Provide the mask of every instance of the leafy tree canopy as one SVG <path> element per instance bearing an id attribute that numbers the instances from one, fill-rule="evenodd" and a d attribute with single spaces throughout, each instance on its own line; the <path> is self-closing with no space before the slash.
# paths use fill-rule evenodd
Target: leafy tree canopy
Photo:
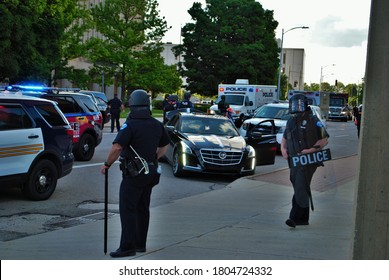
<path id="1" fill-rule="evenodd" d="M 125 89 L 128 88 L 140 87 L 146 90 L 159 90 L 163 88 L 161 78 L 156 71 L 164 68 L 164 63 L 161 54 L 163 48 L 161 40 L 168 28 L 165 19 L 160 17 L 157 10 L 158 4 L 156 0 L 108 0 L 93 7 L 92 6 L 89 20 L 90 28 L 98 32 L 101 36 L 97 37 L 93 37 L 86 42 L 87 52 L 86 57 L 95 63 L 96 68 L 103 67 L 107 72 L 115 73 L 120 85 L 122 85 L 122 93 L 121 98 L 125 99 Z M 170 73 L 176 81 L 179 81 L 178 73 Z"/>
<path id="2" fill-rule="evenodd" d="M 70 24 L 77 9 L 77 0 L 32 0 L 28 1 L 16 0 L 5 0 L 0 2 L 0 40 L 3 44 L 0 44 L 0 80 L 8 79 L 12 83 L 29 80 L 39 81 L 47 83 L 51 83 L 51 74 L 53 69 L 60 65 L 61 58 L 60 49 L 60 43 L 65 30 Z"/>
<path id="3" fill-rule="evenodd" d="M 188 89 L 201 94 L 211 96 L 217 92 L 217 85 L 221 83 L 234 83 L 238 78 L 249 79 L 251 84 L 276 84 L 276 80 L 278 64 L 278 48 L 275 38 L 275 30 L 278 24 L 273 18 L 273 11 L 264 10 L 260 4 L 254 0 L 206 0 L 206 8 L 202 8 L 200 3 L 195 2 L 188 12 L 192 16 L 193 23 L 188 23 L 182 28 L 183 44 L 176 48 L 176 55 L 182 54 L 185 62 L 181 66 L 181 75 L 187 77 Z"/>

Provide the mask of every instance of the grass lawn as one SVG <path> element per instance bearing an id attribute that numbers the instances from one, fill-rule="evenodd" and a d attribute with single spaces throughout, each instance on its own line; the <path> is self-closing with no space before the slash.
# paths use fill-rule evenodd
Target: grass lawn
<path id="1" fill-rule="evenodd" d="M 162 117 L 163 115 L 163 111 L 159 109 L 160 110 L 156 109 L 153 109 L 152 112 L 152 116 L 155 118 Z M 121 112 L 121 118 L 127 118 L 128 113 L 129 115 L 130 109 L 127 107 L 126 107 L 124 112 Z"/>

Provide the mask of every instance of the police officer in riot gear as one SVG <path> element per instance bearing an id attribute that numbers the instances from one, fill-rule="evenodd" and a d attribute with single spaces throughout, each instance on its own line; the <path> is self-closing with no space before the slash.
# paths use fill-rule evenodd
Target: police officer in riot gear
<path id="1" fill-rule="evenodd" d="M 290 98 L 289 103 L 289 112 L 294 115 L 288 120 L 281 144 L 281 150 L 283 158 L 290 160 L 291 157 L 303 154 L 313 153 L 321 149 L 328 144 L 329 135 L 321 122 L 312 112 L 308 104 L 306 96 L 302 94 L 297 94 Z M 292 200 L 292 208 L 289 217 L 286 221 L 287 225 L 294 228 L 297 225 L 309 225 L 309 206 L 310 202 L 313 211 L 312 197 L 310 187 L 312 177 L 319 164 L 312 164 L 310 165 L 294 167 L 290 165 L 290 180 L 293 186 L 294 192 Z"/>
<path id="2" fill-rule="evenodd" d="M 221 115 L 226 115 L 227 109 L 229 106 L 229 105 L 225 100 L 225 95 L 223 95 L 220 97 L 220 101 L 218 103 L 218 109 Z"/>
<path id="3" fill-rule="evenodd" d="M 114 258 L 132 256 L 139 252 L 145 252 L 150 215 L 149 208 L 152 189 L 159 181 L 160 175 L 158 172 L 158 160 L 166 151 L 169 144 L 169 137 L 162 123 L 151 117 L 150 110 L 150 102 L 149 95 L 143 90 L 134 90 L 129 98 L 130 113 L 126 121 L 121 128 L 114 141 L 105 163 L 101 166 L 100 171 L 102 174 L 120 157 L 121 165 L 121 169 L 123 173 L 119 196 L 119 207 L 122 230 L 119 249 L 109 254 Z"/>
<path id="4" fill-rule="evenodd" d="M 181 101 L 178 107 L 179 109 L 182 108 L 194 108 L 194 106 L 192 102 L 190 101 L 191 95 L 191 93 L 189 92 L 185 92 L 184 95 L 184 100 Z"/>

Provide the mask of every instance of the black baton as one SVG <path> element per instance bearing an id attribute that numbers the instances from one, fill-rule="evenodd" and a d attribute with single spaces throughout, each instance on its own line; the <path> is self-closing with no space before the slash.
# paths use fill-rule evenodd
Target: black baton
<path id="1" fill-rule="evenodd" d="M 108 169 L 109 168 L 105 169 L 105 193 L 104 212 L 104 254 L 108 253 L 107 252 L 107 238 L 108 220 Z"/>
<path id="2" fill-rule="evenodd" d="M 314 211 L 314 207 L 313 203 L 312 194 L 310 188 L 309 189 L 308 194 L 311 206 L 311 210 Z"/>

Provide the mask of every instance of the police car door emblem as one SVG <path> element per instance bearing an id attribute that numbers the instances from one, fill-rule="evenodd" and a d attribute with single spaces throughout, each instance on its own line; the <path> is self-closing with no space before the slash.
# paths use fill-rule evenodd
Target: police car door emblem
<path id="1" fill-rule="evenodd" d="M 223 151 L 219 153 L 219 158 L 221 159 L 225 159 L 227 156 L 226 152 Z"/>

